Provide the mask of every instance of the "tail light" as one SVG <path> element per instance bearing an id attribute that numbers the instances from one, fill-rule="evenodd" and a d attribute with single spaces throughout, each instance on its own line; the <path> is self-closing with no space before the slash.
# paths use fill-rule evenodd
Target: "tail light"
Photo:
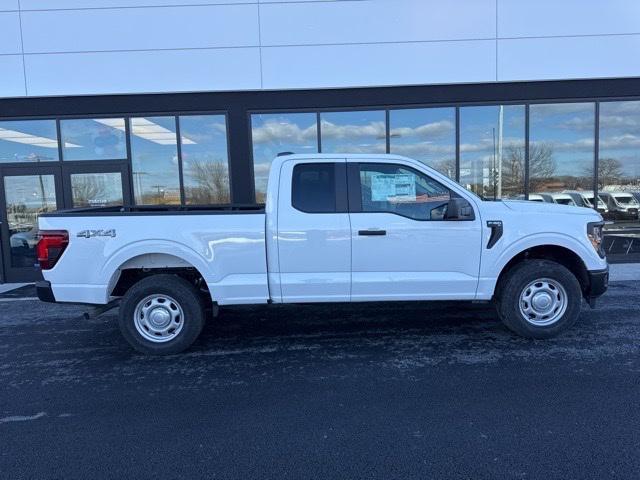
<path id="1" fill-rule="evenodd" d="M 42 270 L 47 270 L 53 268 L 65 250 L 69 242 L 69 236 L 67 231 L 63 230 L 40 230 L 38 233 L 38 242 L 36 247 L 38 262 Z"/>

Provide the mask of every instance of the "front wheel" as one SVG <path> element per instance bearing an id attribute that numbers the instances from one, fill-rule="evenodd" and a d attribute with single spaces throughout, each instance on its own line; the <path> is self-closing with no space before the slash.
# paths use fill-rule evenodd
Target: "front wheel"
<path id="1" fill-rule="evenodd" d="M 553 337 L 573 325 L 579 315 L 582 295 L 580 285 L 574 274 L 561 264 L 547 260 L 526 260 L 512 268 L 501 281 L 497 297 L 497 311 L 504 324 L 513 331 L 525 337 L 541 339 Z"/>
<path id="2" fill-rule="evenodd" d="M 122 299 L 119 315 L 119 326 L 124 337 L 133 348 L 142 353 L 157 355 L 175 354 L 187 349 L 198 337 L 204 325 L 204 307 L 198 292 L 189 282 L 175 275 L 159 274 L 142 279 L 131 287 Z"/>

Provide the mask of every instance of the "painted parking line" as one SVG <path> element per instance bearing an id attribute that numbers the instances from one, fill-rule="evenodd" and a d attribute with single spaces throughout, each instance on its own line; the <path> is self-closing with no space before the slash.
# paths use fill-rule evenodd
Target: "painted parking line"
<path id="1" fill-rule="evenodd" d="M 0 303 L 12 302 L 21 301 L 28 301 L 39 300 L 38 297 L 23 297 L 19 298 L 0 298 Z"/>

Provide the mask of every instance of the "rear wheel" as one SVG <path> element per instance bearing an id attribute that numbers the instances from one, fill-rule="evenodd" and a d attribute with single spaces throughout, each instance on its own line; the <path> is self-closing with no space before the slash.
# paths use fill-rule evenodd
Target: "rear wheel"
<path id="1" fill-rule="evenodd" d="M 512 268 L 501 281 L 497 297 L 497 311 L 504 324 L 513 331 L 527 338 L 550 338 L 569 328 L 576 320 L 579 315 L 582 295 L 580 285 L 574 274 L 561 264 L 547 260 L 526 260 Z"/>
<path id="2" fill-rule="evenodd" d="M 131 346 L 141 353 L 157 355 L 164 355 L 178 353 L 188 348 L 196 339 L 203 328 L 205 315 L 203 303 L 197 289 L 184 279 L 175 275 L 159 274 L 142 279 L 131 287 L 124 296 L 120 305 L 119 324 L 122 334 Z"/>

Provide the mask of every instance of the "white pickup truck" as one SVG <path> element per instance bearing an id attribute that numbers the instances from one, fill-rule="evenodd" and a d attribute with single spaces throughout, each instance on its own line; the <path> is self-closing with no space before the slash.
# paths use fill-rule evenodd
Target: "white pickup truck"
<path id="1" fill-rule="evenodd" d="M 208 315 L 220 306 L 236 304 L 434 300 L 494 300 L 501 320 L 513 331 L 530 338 L 550 338 L 571 325 L 578 317 L 583 297 L 594 307 L 595 299 L 607 289 L 608 265 L 601 247 L 603 219 L 594 209 L 520 201 L 484 201 L 448 178 L 415 160 L 395 155 L 288 155 L 274 159 L 269 177 L 266 206 L 190 207 L 101 207 L 43 214 L 39 220 L 38 258 L 45 281 L 37 283 L 38 297 L 44 301 L 109 305 L 119 301 L 119 325 L 126 340 L 140 352 L 156 354 L 176 353 L 189 347 L 198 336 Z"/>

